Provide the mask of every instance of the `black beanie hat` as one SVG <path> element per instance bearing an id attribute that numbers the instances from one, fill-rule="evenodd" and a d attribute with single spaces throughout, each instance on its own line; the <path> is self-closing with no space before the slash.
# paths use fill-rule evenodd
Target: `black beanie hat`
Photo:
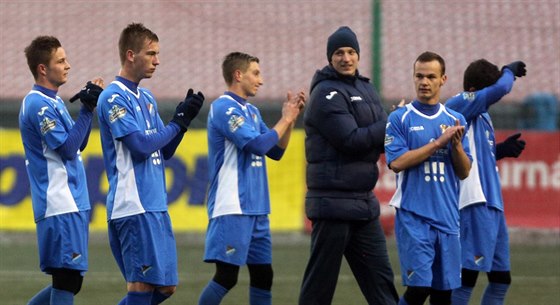
<path id="1" fill-rule="evenodd" d="M 359 57 L 360 50 L 358 41 L 356 36 L 354 32 L 350 28 L 346 26 L 342 26 L 329 36 L 327 44 L 327 57 L 329 64 L 333 54 L 338 48 L 345 47 L 351 47 L 357 52 Z"/>

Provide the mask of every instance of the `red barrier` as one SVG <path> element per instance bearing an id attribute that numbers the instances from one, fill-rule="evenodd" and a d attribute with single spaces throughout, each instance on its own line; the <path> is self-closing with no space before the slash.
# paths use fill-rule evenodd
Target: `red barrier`
<path id="1" fill-rule="evenodd" d="M 505 210 L 508 227 L 560 229 L 560 132 L 545 132 L 523 131 L 521 138 L 525 140 L 527 144 L 525 149 L 519 158 L 508 158 L 500 160 L 498 164 L 502 185 L 502 191 L 505 204 Z M 394 219 L 394 209 L 387 204 L 395 192 L 395 174 L 387 168 L 383 155 L 379 161 L 380 176 L 374 192 L 382 204 L 382 223 L 387 235 L 392 234 Z M 497 131 L 496 135 L 498 143 L 517 131 Z M 309 223 L 306 219 L 306 230 L 310 229 Z"/>

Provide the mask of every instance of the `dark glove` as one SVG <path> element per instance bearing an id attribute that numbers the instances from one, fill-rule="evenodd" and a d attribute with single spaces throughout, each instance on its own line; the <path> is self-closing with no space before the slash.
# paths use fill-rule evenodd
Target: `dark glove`
<path id="1" fill-rule="evenodd" d="M 502 67 L 502 71 L 503 73 L 503 69 L 507 68 L 512 71 L 515 77 L 521 77 L 526 75 L 526 66 L 524 62 L 522 61 L 516 61 Z"/>
<path id="2" fill-rule="evenodd" d="M 94 84 L 89 80 L 86 85 L 76 94 L 69 100 L 72 103 L 78 99 L 82 102 L 85 107 L 92 113 L 97 104 L 99 96 L 104 89 Z"/>
<path id="3" fill-rule="evenodd" d="M 524 140 L 520 140 L 521 133 L 517 133 L 507 138 L 504 142 L 502 142 L 497 144 L 496 149 L 496 159 L 499 160 L 505 157 L 512 157 L 517 158 L 525 148 L 526 143 Z"/>
<path id="4" fill-rule="evenodd" d="M 193 119 L 197 116 L 204 101 L 204 95 L 200 91 L 195 95 L 192 88 L 188 90 L 188 92 L 183 102 L 180 102 L 176 108 L 176 110 L 172 120 L 171 121 L 179 125 L 182 131 L 185 132 Z"/>

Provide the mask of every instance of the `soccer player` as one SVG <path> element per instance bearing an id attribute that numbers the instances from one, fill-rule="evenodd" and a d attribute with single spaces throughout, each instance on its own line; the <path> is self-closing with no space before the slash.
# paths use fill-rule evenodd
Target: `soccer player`
<path id="1" fill-rule="evenodd" d="M 468 178 L 462 181 L 460 188 L 460 231 L 462 250 L 462 286 L 453 290 L 452 298 L 454 305 L 467 305 L 480 271 L 487 272 L 488 283 L 480 304 L 487 305 L 496 305 L 504 303 L 506 293 L 511 282 L 508 233 L 504 213 L 504 207 L 496 161 L 505 157 L 518 157 L 524 148 L 525 142 L 519 139 L 520 134 L 512 135 L 505 141 L 496 145 L 494 130 L 488 109 L 511 91 L 516 77 L 523 77 L 526 73 L 525 64 L 520 61 L 513 62 L 499 70 L 497 66 L 483 58 L 469 64 L 464 73 L 464 91 L 445 102 L 446 107 L 453 109 L 464 115 L 468 125 L 467 133 L 473 158 L 472 168 Z"/>
<path id="2" fill-rule="evenodd" d="M 79 98 L 83 104 L 76 122 L 72 119 L 63 101 L 57 94 L 58 89 L 67 81 L 70 66 L 64 49 L 57 37 L 47 36 L 38 36 L 25 49 L 28 66 L 35 80 L 35 84 L 23 100 L 19 116 L 19 123 L 26 159 L 27 171 L 31 187 L 31 195 L 37 236 L 41 271 L 52 275 L 52 284 L 40 291 L 29 301 L 28 305 L 43 305 L 47 304 L 66 305 L 74 303 L 74 296 L 80 291 L 85 273 L 88 269 L 88 245 L 90 205 L 85 172 L 81 155 L 87 144 L 92 124 L 92 114 L 103 85 L 103 79 L 97 78 L 87 84 L 71 101 Z"/>
<path id="3" fill-rule="evenodd" d="M 460 287 L 460 256 L 458 190 L 459 181 L 467 177 L 471 166 L 468 138 L 463 134 L 466 122 L 462 115 L 440 104 L 440 91 L 447 78 L 445 74 L 445 63 L 442 57 L 432 52 L 424 52 L 415 60 L 413 77 L 417 96 L 414 101 L 394 111 L 389 115 L 386 129 L 385 150 L 388 165 L 397 175 L 397 190 L 389 203 L 396 208 L 395 230 L 403 284 L 408 286 L 398 305 L 421 305 L 429 295 L 431 305 L 450 304 L 452 289 Z"/>
<path id="4" fill-rule="evenodd" d="M 179 104 L 171 122 L 165 126 L 160 118 L 153 94 L 148 89 L 138 86 L 142 79 L 151 78 L 159 64 L 159 40 L 157 35 L 140 23 L 130 23 L 121 33 L 119 41 L 119 51 L 121 67 L 118 77 L 101 93 L 98 112 L 103 154 L 109 185 L 106 205 L 107 209 L 109 241 L 113 255 L 127 283 L 127 296 L 118 304 L 139 305 L 159 304 L 174 293 L 178 280 L 176 245 L 167 206 L 164 160 L 171 158 L 182 139 L 191 121 L 198 113 L 205 97 L 199 91 L 196 95 L 191 88 L 184 101 Z"/>
<path id="5" fill-rule="evenodd" d="M 219 304 L 223 298 L 236 284 L 240 266 L 247 265 L 250 277 L 250 305 L 271 304 L 271 291 L 273 276 L 269 219 L 270 207 L 265 157 L 280 160 L 288 144 L 292 129 L 298 116 L 305 104 L 306 98 L 303 92 L 293 95 L 289 91 L 282 107 L 282 116 L 273 128 L 269 128 L 264 122 L 257 107 L 248 102 L 247 98 L 255 96 L 263 81 L 258 58 L 244 53 L 234 52 L 227 55 L 222 64 L 222 71 L 228 90 L 221 96 L 212 102 L 207 123 L 208 134 L 210 187 L 208 197 L 208 211 L 209 221 L 206 238 L 204 262 L 215 263 L 216 268 L 215 275 L 202 292 L 199 299 L 199 305 L 208 305 Z"/>
<path id="6" fill-rule="evenodd" d="M 299 305 L 320 304 L 331 304 L 335 290 L 343 257 L 346 259 L 368 304 L 395 305 L 398 301 L 398 296 L 394 283 L 394 277 L 387 250 L 385 236 L 379 220 L 380 210 L 379 202 L 373 191 L 379 174 L 377 162 L 384 148 L 383 143 L 387 115 L 381 106 L 381 99 L 369 80 L 358 72 L 360 49 L 357 37 L 349 27 L 343 26 L 331 34 L 327 40 L 326 52 L 328 64 L 315 72 L 311 84 L 310 98 L 304 116 L 304 124 L 306 136 L 305 148 L 307 164 L 307 190 L 305 202 L 306 215 L 312 222 L 310 255 L 302 282 L 299 300 Z"/>

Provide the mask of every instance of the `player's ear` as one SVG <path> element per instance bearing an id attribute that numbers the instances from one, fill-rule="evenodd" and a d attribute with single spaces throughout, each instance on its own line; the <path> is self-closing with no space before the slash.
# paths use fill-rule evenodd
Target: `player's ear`
<path id="1" fill-rule="evenodd" d="M 447 80 L 447 75 L 443 75 L 441 78 L 441 82 L 440 87 L 444 85 Z"/>
<path id="2" fill-rule="evenodd" d="M 126 53 L 126 59 L 131 62 L 134 62 L 134 55 L 135 55 L 133 51 L 131 50 L 127 50 Z"/>
<path id="3" fill-rule="evenodd" d="M 44 64 L 39 64 L 36 69 L 37 69 L 37 74 L 41 76 L 45 76 L 47 73 L 47 66 Z"/>
<path id="4" fill-rule="evenodd" d="M 234 80 L 237 82 L 241 82 L 240 81 L 242 77 L 242 72 L 239 70 L 235 70 L 233 73 Z"/>

